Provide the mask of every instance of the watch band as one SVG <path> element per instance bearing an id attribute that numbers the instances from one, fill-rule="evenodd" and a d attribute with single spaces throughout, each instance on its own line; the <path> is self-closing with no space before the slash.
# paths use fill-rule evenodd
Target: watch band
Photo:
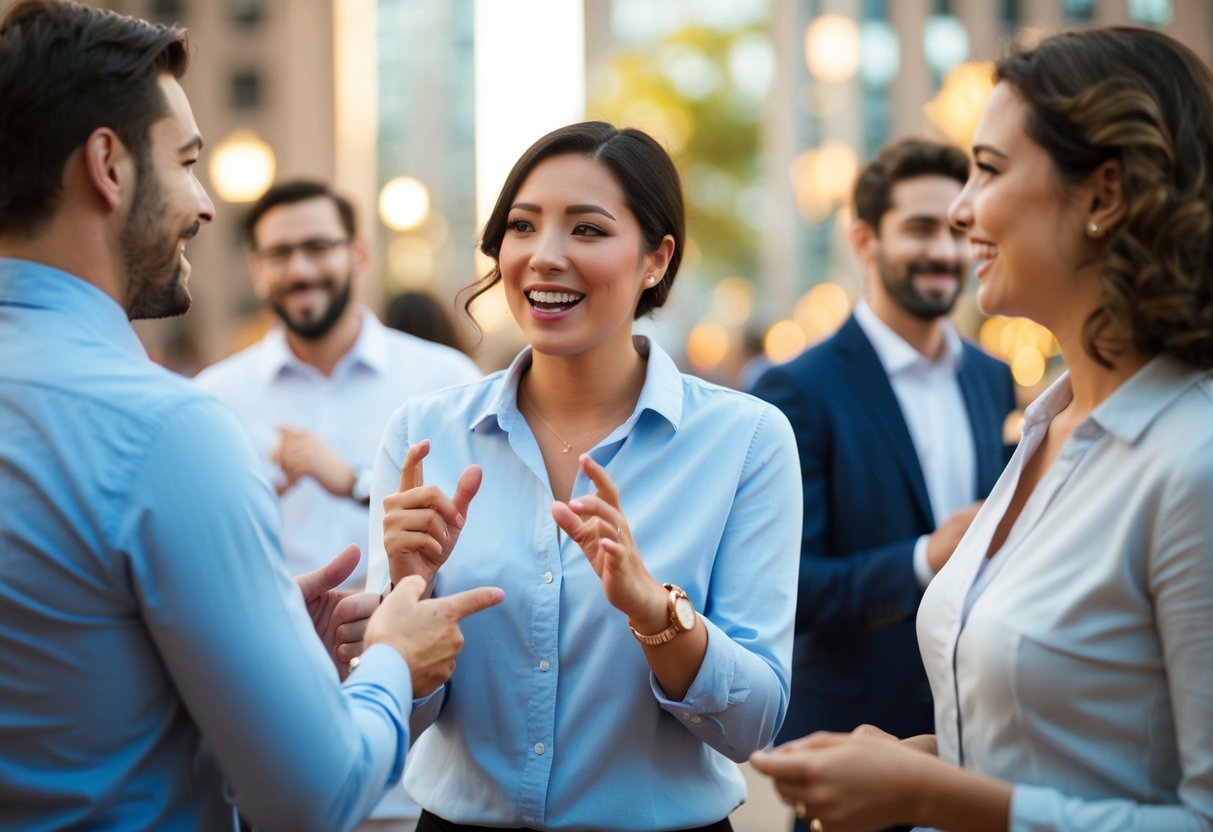
<path id="1" fill-rule="evenodd" d="M 664 587 L 669 593 L 667 604 L 670 623 L 665 629 L 655 634 L 648 635 L 640 633 L 629 622 L 629 628 L 633 636 L 642 644 L 649 646 L 656 646 L 667 643 L 680 633 L 687 630 L 678 623 L 675 607 L 678 600 L 687 598 L 686 593 L 679 587 L 673 584 L 665 583 Z"/>

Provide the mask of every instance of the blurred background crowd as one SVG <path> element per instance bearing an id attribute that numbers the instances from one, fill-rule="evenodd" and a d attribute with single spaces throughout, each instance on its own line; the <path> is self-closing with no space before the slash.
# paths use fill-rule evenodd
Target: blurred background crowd
<path id="1" fill-rule="evenodd" d="M 240 225 L 246 206 L 278 179 L 302 176 L 328 181 L 354 198 L 372 244 L 372 268 L 358 299 L 381 313 L 403 291 L 428 291 L 454 313 L 458 290 L 489 269 L 474 253 L 480 225 L 512 159 L 536 137 L 561 124 L 592 117 L 641 128 L 665 140 L 685 177 L 690 211 L 689 245 L 678 292 L 647 329 L 691 372 L 744 389 L 764 362 L 782 362 L 831 332 L 844 320 L 863 283 L 845 243 L 850 191 L 858 166 L 888 139 L 914 133 L 967 145 L 990 84 L 990 62 L 1014 39 L 1032 39 L 1064 27 L 1127 22 L 1161 29 L 1191 46 L 1206 62 L 1213 58 L 1213 5 L 1201 0 L 479 0 L 109 0 L 98 5 L 160 22 L 185 25 L 198 58 L 184 82 L 207 142 L 201 178 L 217 205 L 216 229 L 192 245 L 194 314 L 181 318 L 136 326 L 155 359 L 188 376 L 257 339 L 272 321 L 249 287 Z M 1026 320 L 983 319 L 967 294 L 954 314 L 959 328 L 1011 365 L 1024 403 L 1061 369 L 1051 334 Z M 482 340 L 462 319 L 460 337 L 486 372 L 503 367 L 519 346 L 499 291 L 477 301 Z"/>

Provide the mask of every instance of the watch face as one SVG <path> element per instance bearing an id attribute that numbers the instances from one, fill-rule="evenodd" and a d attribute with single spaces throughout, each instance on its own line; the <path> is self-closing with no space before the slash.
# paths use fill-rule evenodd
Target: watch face
<path id="1" fill-rule="evenodd" d="M 674 613 L 680 628 L 685 631 L 692 629 L 696 621 L 696 613 L 693 605 L 687 597 L 683 596 L 679 596 L 676 600 L 674 606 Z"/>

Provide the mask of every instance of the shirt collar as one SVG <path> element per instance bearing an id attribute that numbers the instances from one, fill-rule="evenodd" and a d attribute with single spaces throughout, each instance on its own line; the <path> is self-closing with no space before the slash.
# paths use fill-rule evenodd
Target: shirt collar
<path id="1" fill-rule="evenodd" d="M 915 368 L 929 369 L 940 368 L 953 372 L 957 370 L 963 356 L 962 340 L 949 320 L 943 320 L 944 351 L 938 360 L 932 361 L 915 349 L 873 312 L 865 299 L 861 298 L 855 307 L 854 316 L 875 350 L 882 365 L 891 377 Z"/>
<path id="2" fill-rule="evenodd" d="M 1142 367 L 1093 410 L 1090 418 L 1128 444 L 1135 443 L 1159 414 L 1166 410 L 1171 404 L 1193 385 L 1209 377 L 1208 373 L 1196 369 L 1170 356 L 1160 354 Z"/>
<path id="3" fill-rule="evenodd" d="M 629 426 L 643 412 L 652 411 L 666 420 L 676 431 L 680 424 L 683 401 L 681 374 L 670 356 L 646 335 L 633 335 L 633 343 L 638 353 L 647 357 L 645 380 L 634 411 L 625 424 Z M 493 383 L 497 388 L 484 409 L 475 414 L 469 424 L 469 431 L 491 419 L 495 419 L 500 428 L 508 432 L 520 417 L 517 402 L 517 389 L 522 376 L 532 363 L 532 348 L 528 345 L 516 356 L 507 369 L 497 376 Z"/>
<path id="4" fill-rule="evenodd" d="M 0 304 L 50 310 L 69 315 L 76 329 L 89 331 L 135 356 L 147 359 L 147 353 L 132 327 L 125 311 L 112 297 L 93 284 L 80 277 L 38 262 L 0 257 Z"/>
<path id="5" fill-rule="evenodd" d="M 1092 411 L 1089 420 L 1128 444 L 1135 444 L 1155 418 L 1164 411 L 1191 386 L 1208 377 L 1208 373 L 1193 368 L 1169 356 L 1161 355 L 1154 358 L 1130 377 Z M 1024 430 L 1049 422 L 1073 400 L 1069 371 L 1060 376 L 1039 398 L 1025 409 Z"/>
<path id="6" fill-rule="evenodd" d="M 334 376 L 360 365 L 366 367 L 376 374 L 384 374 L 388 368 L 388 349 L 386 329 L 369 309 L 359 306 L 358 311 L 362 318 L 362 325 L 358 337 L 349 352 L 339 360 L 334 370 Z M 293 369 L 302 369 L 305 365 L 295 355 L 287 342 L 285 328 L 280 323 L 267 332 L 261 343 L 261 370 L 267 383 L 271 382 L 280 375 Z"/>

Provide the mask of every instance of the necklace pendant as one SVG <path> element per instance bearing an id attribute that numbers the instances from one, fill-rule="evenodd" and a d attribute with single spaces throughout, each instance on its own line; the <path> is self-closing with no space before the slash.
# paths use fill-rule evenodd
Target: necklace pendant
<path id="1" fill-rule="evenodd" d="M 562 449 L 562 453 L 566 454 L 570 451 L 572 446 L 566 443 L 562 443 L 563 445 Z"/>

